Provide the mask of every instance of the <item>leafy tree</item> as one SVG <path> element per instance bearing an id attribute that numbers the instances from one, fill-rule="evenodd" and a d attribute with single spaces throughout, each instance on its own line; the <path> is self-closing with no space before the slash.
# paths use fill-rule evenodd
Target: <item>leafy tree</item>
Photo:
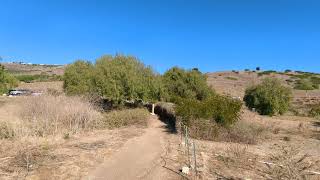
<path id="1" fill-rule="evenodd" d="M 261 84 L 247 88 L 245 92 L 244 100 L 246 104 L 249 108 L 255 108 L 260 114 L 265 115 L 270 115 L 281 114 L 285 113 L 288 109 L 290 104 L 290 102 L 292 95 L 291 89 L 287 87 L 283 86 L 279 80 L 274 78 L 265 78 L 262 82 Z"/>
<path id="2" fill-rule="evenodd" d="M 180 98 L 188 98 L 200 100 L 203 100 L 207 98 L 211 95 L 213 94 L 213 92 L 209 86 L 207 84 L 206 80 L 206 76 L 201 73 L 198 69 L 193 69 L 188 71 L 177 67 L 173 67 L 164 73 L 163 78 L 163 83 L 166 90 L 171 101 L 176 101 L 173 99 Z"/>
<path id="3" fill-rule="evenodd" d="M 80 95 L 87 94 L 93 92 L 93 72 L 94 68 L 92 64 L 90 62 L 81 60 L 77 60 L 77 61 L 67 66 L 64 73 L 64 87 L 63 85 L 65 92 L 69 95 L 73 95 L 82 94 Z"/>
<path id="4" fill-rule="evenodd" d="M 4 66 L 3 67 L 0 63 L 0 93 L 7 93 L 8 90 L 12 88 L 17 86 L 18 84 L 18 80 L 13 77 L 13 76 L 9 74 L 5 71 Z"/>
<path id="5" fill-rule="evenodd" d="M 116 55 L 115 57 L 109 56 L 104 56 L 96 61 L 94 80 L 94 84 L 97 89 L 99 94 L 105 98 L 115 102 L 116 103 L 120 103 L 125 100 L 136 100 L 151 101 L 160 100 L 162 95 L 162 89 L 159 77 L 160 76 L 154 73 L 151 67 L 147 67 L 136 58 L 131 56 Z"/>

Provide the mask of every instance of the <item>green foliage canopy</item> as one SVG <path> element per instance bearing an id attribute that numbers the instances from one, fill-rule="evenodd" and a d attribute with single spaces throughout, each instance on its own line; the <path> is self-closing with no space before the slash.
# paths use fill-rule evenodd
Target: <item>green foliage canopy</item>
<path id="1" fill-rule="evenodd" d="M 131 56 L 116 55 L 115 57 L 109 56 L 104 56 L 96 61 L 94 79 L 95 86 L 100 95 L 107 99 L 109 99 L 116 102 L 120 102 L 124 100 L 136 100 L 153 101 L 161 99 L 162 92 L 162 88 L 160 82 L 159 75 L 154 73 L 151 67 L 147 67 L 136 58 Z"/>
<path id="2" fill-rule="evenodd" d="M 211 121 L 219 124 L 226 127 L 230 127 L 233 124 L 240 119 L 240 112 L 242 104 L 240 100 L 233 99 L 230 97 L 219 95 L 213 95 L 205 100 L 201 101 L 194 99 L 180 99 L 177 105 L 175 110 L 177 115 L 181 117 L 184 124 L 189 125 L 190 120 L 210 119 Z"/>
<path id="3" fill-rule="evenodd" d="M 3 93 L 7 93 L 8 90 L 17 86 L 18 84 L 18 80 L 14 77 L 5 71 L 4 66 L 3 67 L 0 63 L 0 91 L 1 95 Z"/>
<path id="4" fill-rule="evenodd" d="M 281 114 L 285 113 L 288 109 L 290 105 L 290 101 L 292 97 L 292 93 L 290 88 L 283 86 L 279 80 L 274 78 L 265 78 L 262 82 L 261 84 L 247 88 L 245 92 L 244 100 L 246 104 L 247 107 L 251 108 L 255 108 L 260 114 L 265 115 L 270 115 Z"/>
<path id="5" fill-rule="evenodd" d="M 67 66 L 64 73 L 64 85 L 63 85 L 65 92 L 69 95 L 75 95 L 79 94 L 81 95 L 90 93 L 93 89 L 93 73 L 94 69 L 93 65 L 89 62 L 81 60 L 77 60 L 77 61 Z"/>
<path id="6" fill-rule="evenodd" d="M 71 95 L 80 94 L 96 94 L 104 98 L 117 104 L 123 103 L 126 100 L 131 100 L 135 101 L 139 100 L 148 101 L 155 101 L 160 100 L 164 91 L 161 85 L 161 80 L 159 75 L 153 72 L 152 68 L 146 66 L 136 58 L 131 56 L 117 55 L 115 56 L 104 56 L 98 59 L 94 65 L 88 62 L 82 61 L 77 61 L 66 68 L 64 76 L 64 88 L 67 94 Z"/>
<path id="7" fill-rule="evenodd" d="M 170 101 L 175 101 L 176 98 L 187 98 L 192 99 L 203 100 L 211 96 L 213 93 L 212 89 L 207 85 L 206 76 L 196 69 L 189 70 L 185 70 L 177 67 L 173 67 L 164 73 L 163 78 L 162 78 L 164 86 L 168 94 Z"/>

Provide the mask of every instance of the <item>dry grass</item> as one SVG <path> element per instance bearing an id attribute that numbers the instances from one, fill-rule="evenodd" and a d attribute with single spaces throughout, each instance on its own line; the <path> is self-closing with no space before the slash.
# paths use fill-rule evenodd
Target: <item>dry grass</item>
<path id="1" fill-rule="evenodd" d="M 0 121 L 0 139 L 6 139 L 14 137 L 14 131 L 12 126 L 13 125 L 8 122 L 6 122 Z"/>
<path id="2" fill-rule="evenodd" d="M 145 109 L 139 108 L 141 109 L 131 109 L 117 110 L 109 112 L 105 114 L 104 113 L 104 117 L 101 122 L 98 123 L 99 128 L 116 128 L 131 125 L 136 125 L 144 127 L 148 126 L 147 125 L 147 119 L 149 115 L 149 112 Z"/>
<path id="3" fill-rule="evenodd" d="M 264 173 L 264 177 L 271 179 L 282 179 L 299 180 L 310 179 L 312 178 L 312 174 L 311 172 L 313 168 L 320 165 L 318 160 L 314 162 L 307 154 L 303 154 L 299 153 L 301 152 L 298 148 L 281 146 L 280 149 L 279 153 L 273 154 L 271 154 L 270 159 L 271 163 L 265 163 L 265 168 L 261 171 Z"/>
<path id="4" fill-rule="evenodd" d="M 23 179 L 35 177 L 39 179 L 67 179 L 71 177 L 76 179 L 83 176 L 88 172 L 88 168 L 102 161 L 105 156 L 116 149 L 130 137 L 143 133 L 141 129 L 133 126 L 126 128 L 111 130 L 105 130 L 109 128 L 132 125 L 147 126 L 148 111 L 144 109 L 128 109 L 103 113 L 87 100 L 80 97 L 69 97 L 53 93 L 34 97 L 16 97 L 8 98 L 1 107 L 0 112 L 0 179 Z"/>
<path id="5" fill-rule="evenodd" d="M 246 144 L 256 144 L 259 140 L 263 138 L 263 136 L 268 130 L 267 128 L 262 126 L 262 125 L 252 123 L 245 121 L 239 121 L 231 127 L 229 128 L 225 128 L 220 126 L 215 123 L 208 120 L 207 120 L 197 119 L 199 120 L 194 120 L 189 128 L 189 130 L 190 136 L 197 139 L 206 140 L 225 142 L 230 142 Z"/>
<path id="6" fill-rule="evenodd" d="M 94 106 L 79 97 L 53 96 L 47 95 L 49 96 L 26 97 L 28 98 L 22 102 L 22 108 L 20 113 L 20 117 L 23 121 L 23 125 L 24 129 L 20 129 L 16 134 L 20 134 L 22 136 L 30 135 L 43 136 L 59 134 L 69 132 L 76 133 L 82 130 L 89 129 L 95 127 L 98 122 L 102 119 L 101 113 L 96 110 Z"/>
<path id="7" fill-rule="evenodd" d="M 235 144 L 228 146 L 225 153 L 227 155 L 224 157 L 222 156 L 220 157 L 228 167 L 239 168 L 251 169 L 255 167 L 256 163 L 255 159 L 256 157 L 252 154 L 248 152 L 248 146 L 238 144 Z"/>
<path id="8" fill-rule="evenodd" d="M 59 92 L 61 95 L 63 92 L 63 81 L 55 81 L 51 82 L 42 82 L 24 83 L 22 82 L 20 83 L 18 88 L 25 89 L 29 89 L 36 92 L 42 92 L 46 93 L 47 92 L 49 93 L 53 91 Z"/>
<path id="9" fill-rule="evenodd" d="M 80 97 L 69 97 L 57 94 L 52 95 L 48 95 L 29 97 L 20 97 L 11 102 L 10 109 L 13 113 L 4 115 L 5 119 L 0 121 L 0 139 L 16 137 L 22 137 L 37 136 L 42 137 L 59 135 L 63 135 L 67 139 L 70 134 L 75 134 L 83 131 L 97 129 L 114 128 L 132 125 L 146 126 L 149 113 L 146 109 L 132 109 L 116 110 L 105 113 L 103 113 L 87 100 Z"/>

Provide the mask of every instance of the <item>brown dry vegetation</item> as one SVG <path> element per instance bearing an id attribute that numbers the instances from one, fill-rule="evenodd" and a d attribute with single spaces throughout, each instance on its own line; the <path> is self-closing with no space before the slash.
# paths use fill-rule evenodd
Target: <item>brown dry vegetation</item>
<path id="1" fill-rule="evenodd" d="M 320 177 L 311 172 L 320 172 L 319 156 L 320 150 L 320 142 L 318 138 L 320 131 L 319 127 L 315 126 L 315 120 L 310 118 L 302 118 L 294 116 L 266 117 L 250 112 L 246 110 L 243 115 L 242 121 L 251 124 L 258 125 L 264 133 L 261 135 L 254 136 L 255 144 L 251 145 L 245 144 L 241 141 L 228 143 L 224 142 L 197 141 L 198 147 L 199 165 L 201 169 L 201 174 L 204 179 L 215 179 L 219 178 L 226 179 L 312 179 L 319 179 Z"/>
<path id="2" fill-rule="evenodd" d="M 0 179 L 32 179 L 36 178 L 45 179 L 58 179 L 79 178 L 85 176 L 89 170 L 102 162 L 104 158 L 108 156 L 121 146 L 124 142 L 130 138 L 141 134 L 143 130 L 137 127 L 145 126 L 148 115 L 147 110 L 141 109 L 126 109 L 119 111 L 103 114 L 97 108 L 82 98 L 78 97 L 73 97 L 44 95 L 36 97 L 0 97 L 0 117 Z M 121 127 L 123 128 L 112 130 L 107 129 L 111 127 Z M 139 126 L 128 126 L 132 123 Z"/>

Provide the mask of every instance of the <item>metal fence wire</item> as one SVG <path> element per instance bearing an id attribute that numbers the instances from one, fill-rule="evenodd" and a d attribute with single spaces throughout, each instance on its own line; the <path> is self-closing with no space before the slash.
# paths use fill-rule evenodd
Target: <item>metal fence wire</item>
<path id="1" fill-rule="evenodd" d="M 196 143 L 191 138 L 190 140 L 190 135 L 188 126 L 187 126 L 181 122 L 180 123 L 180 140 L 183 150 L 185 156 L 187 160 L 187 164 L 188 168 L 192 169 L 194 172 L 195 177 L 199 176 L 198 175 L 197 164 L 196 147 Z M 192 140 L 192 142 L 190 141 Z"/>

